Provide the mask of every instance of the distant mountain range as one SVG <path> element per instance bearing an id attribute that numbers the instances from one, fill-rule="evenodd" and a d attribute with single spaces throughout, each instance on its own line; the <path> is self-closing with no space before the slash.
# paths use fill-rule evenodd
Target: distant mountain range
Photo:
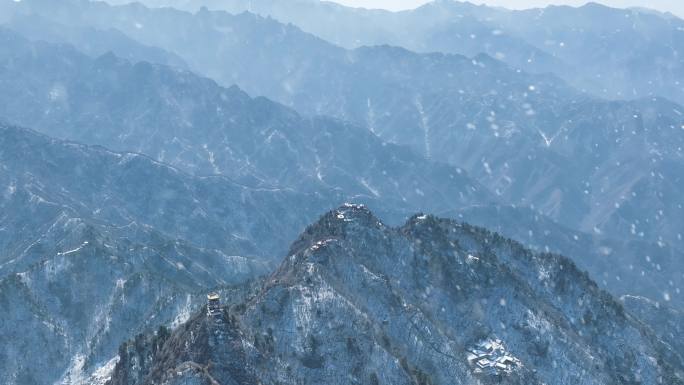
<path id="1" fill-rule="evenodd" d="M 395 384 L 487 383 L 682 384 L 681 338 L 683 263 L 684 108 L 679 104 L 678 19 L 636 10 L 620 11 L 596 5 L 515 12 L 442 0 L 405 13 L 357 10 L 319 1 L 187 1 L 172 3 L 183 10 L 76 0 L 0 1 L 0 312 L 0 340 L 13 342 L 0 347 L 0 384 L 104 384 L 112 373 L 111 385 L 296 383 Z M 521 365 L 507 375 L 486 376 L 467 357 L 477 345 L 499 339 Z M 200 308 L 208 291 L 219 290 L 228 306 L 217 324 Z M 623 89 L 626 77 L 634 77 L 632 96 Z M 586 84 L 593 70 L 600 82 Z"/>
<path id="2" fill-rule="evenodd" d="M 133 331 L 143 331 L 182 320 L 197 308 L 198 296 L 213 287 L 242 282 L 267 271 L 274 256 L 285 254 L 286 237 L 291 237 L 329 203 L 321 196 L 274 189 L 252 188 L 237 184 L 221 176 L 195 177 L 141 155 L 112 152 L 100 147 L 92 147 L 52 139 L 28 130 L 3 126 L 0 144 L 0 163 L 5 171 L 0 184 L 6 187 L 3 194 L 0 240 L 6 252 L 0 262 L 0 284 L 5 301 L 1 305 L 8 318 L 1 332 L 8 335 L 22 329 L 19 347 L 6 346 L 3 356 L 43 357 L 44 371 L 29 371 L 24 361 L 4 360 L 3 372 L 6 380 L 22 375 L 20 383 L 42 383 L 60 378 L 77 378 L 91 372 L 110 360 L 118 344 Z M 465 217 L 508 231 L 520 229 L 515 235 L 541 247 L 550 243 L 554 250 L 569 250 L 601 280 L 601 272 L 624 276 L 626 287 L 607 277 L 613 290 L 624 293 L 637 292 L 660 296 L 665 277 L 677 280 L 676 254 L 651 263 L 663 263 L 663 270 L 648 269 L 648 276 L 642 277 L 627 266 L 615 267 L 609 262 L 612 255 L 619 255 L 622 263 L 628 264 L 631 253 L 658 251 L 657 247 L 587 240 L 585 235 L 558 228 L 553 224 L 524 216 L 524 210 L 494 212 L 475 207 L 465 211 Z M 58 355 L 52 350 L 35 351 L 42 344 L 64 347 L 69 354 Z M 606 255 L 582 251 L 582 245 L 598 242 L 593 248 L 611 251 Z M 511 221 L 498 227 L 495 221 Z M 85 291 L 93 294 L 84 302 Z M 534 229 L 525 234 L 527 225 Z M 640 279 L 638 287 L 632 279 Z"/>
<path id="3" fill-rule="evenodd" d="M 2 34 L 6 43 L 2 58 L 6 69 L 1 77 L 4 84 L 0 114 L 19 124 L 36 128 L 51 135 L 109 147 L 120 151 L 135 150 L 196 175 L 222 174 L 249 186 L 319 194 L 333 206 L 347 200 L 366 202 L 391 222 L 397 222 L 414 212 L 469 213 L 466 217 L 484 226 L 498 226 L 501 220 L 507 223 L 500 231 L 524 242 L 573 256 L 599 279 L 606 271 L 615 271 L 608 260 L 597 263 L 619 253 L 627 262 L 606 280 L 607 287 L 616 289 L 629 282 L 628 277 L 647 271 L 654 281 L 649 290 L 636 293 L 660 299 L 665 289 L 658 287 L 661 282 L 677 282 L 681 272 L 676 252 L 665 245 L 658 247 L 637 237 L 631 245 L 622 241 L 587 248 L 572 237 L 591 238 L 569 228 L 555 232 L 564 234 L 552 240 L 542 238 L 552 224 L 547 220 L 542 230 L 533 218 L 539 216 L 537 210 L 522 216 L 514 210 L 493 213 L 485 208 L 491 203 L 506 202 L 468 178 L 463 170 L 426 160 L 406 149 L 383 142 L 368 130 L 331 119 L 301 117 L 293 111 L 262 98 L 252 99 L 235 87 L 226 89 L 186 71 L 147 63 L 132 64 L 109 53 L 93 59 L 67 46 L 32 42 L 7 29 Z M 520 159 L 519 169 L 539 173 L 539 177 L 564 173 L 566 164 L 554 158 L 544 163 L 515 154 L 517 142 L 510 139 L 495 157 L 503 164 Z M 549 194 L 550 189 L 561 187 L 576 195 L 585 195 L 560 176 L 543 182 L 533 178 L 521 188 L 520 195 L 537 182 L 538 197 L 565 202 L 563 197 Z M 458 144 L 463 158 L 473 159 L 485 152 L 465 142 Z M 577 209 L 560 207 L 557 214 L 572 224 L 566 217 Z M 259 255 L 280 256 L 273 248 L 266 248 Z M 288 239 L 280 239 L 281 246 L 287 244 Z M 635 293 L 619 289 L 618 294 Z M 453 143 L 461 142 L 457 136 L 453 136 Z M 675 286 L 668 290 L 675 296 Z M 51 70 L 43 70 L 49 62 Z"/>
<path id="4" fill-rule="evenodd" d="M 403 49 L 384 46 L 344 50 L 293 27 L 246 13 L 238 15 L 202 10 L 195 14 L 169 9 L 149 9 L 139 5 L 111 7 L 103 3 L 68 1 L 44 3 L 40 0 L 29 0 L 7 6 L 6 18 L 37 14 L 60 23 L 106 30 L 116 28 L 144 45 L 159 47 L 180 56 L 190 68 L 226 85 L 236 83 L 252 95 L 263 95 L 290 106 L 307 116 L 323 114 L 362 125 L 388 142 L 405 145 L 431 159 L 462 167 L 475 179 L 509 203 L 532 206 L 563 225 L 586 232 L 600 232 L 612 237 L 665 243 L 684 248 L 681 199 L 672 187 L 681 180 L 683 107 L 658 97 L 631 101 L 606 101 L 577 91 L 554 76 L 527 74 L 483 54 L 472 58 L 441 54 L 416 54 Z M 449 1 L 431 6 L 454 6 Z"/>
<path id="5" fill-rule="evenodd" d="M 649 271 L 674 283 L 682 278 L 676 251 L 683 247 L 682 201 L 676 187 L 681 178 L 683 108 L 663 99 L 628 102 L 606 102 L 577 92 L 553 77 L 524 74 L 482 54 L 474 59 L 444 55 L 420 55 L 392 47 L 362 48 L 351 52 L 340 49 L 291 27 L 247 14 L 235 16 L 204 11 L 194 15 L 174 10 L 153 10 L 138 6 L 110 7 L 102 3 L 64 1 L 43 4 L 38 0 L 28 0 L 8 8 L 17 14 L 73 20 L 72 25 L 119 28 L 147 44 L 172 49 L 192 63 L 219 75 L 233 73 L 240 84 L 269 90 L 278 98 L 300 98 L 283 90 L 288 84 L 299 85 L 289 91 L 309 94 L 297 105 L 312 115 L 323 102 L 325 112 L 357 122 L 358 127 L 329 119 L 302 117 L 284 107 L 259 98 L 252 100 L 236 88 L 226 89 L 187 72 L 149 64 L 128 64 L 109 54 L 93 60 L 66 47 L 26 42 L 11 33 L 7 45 L 7 64 L 4 115 L 14 122 L 54 135 L 123 150 L 138 151 L 192 173 L 203 175 L 219 172 L 245 184 L 309 191 L 336 189 L 343 199 L 366 202 L 390 222 L 398 222 L 409 213 L 419 211 L 446 213 L 489 202 L 527 206 L 570 229 L 596 237 L 629 240 L 649 247 L 597 247 L 581 254 L 574 246 L 559 250 L 543 240 L 530 243 L 575 256 L 585 269 L 597 265 L 589 255 L 612 255 L 605 250 L 626 250 L 633 256 L 623 269 L 635 275 Z M 372 132 L 389 141 L 406 144 L 431 159 L 449 162 L 456 167 L 440 165 L 378 140 Z M 501 230 L 525 242 L 532 240 L 523 234 L 538 225 L 530 221 L 519 225 L 522 231 Z M 494 193 L 488 195 L 478 183 L 465 176 L 464 170 Z M 659 289 L 654 297 L 661 297 L 665 291 L 676 293 L 674 286 Z M 221 55 L 201 63 L 197 58 L 205 54 Z M 590 271 L 598 278 L 612 262 L 606 260 L 604 269 Z M 297 76 L 282 74 L 290 63 Z M 56 63 L 52 72 L 43 71 L 46 62 Z M 285 63 L 285 67 L 266 68 L 273 61 Z M 187 30 L 171 29 L 169 25 L 187 25 Z M 497 224 L 494 216 L 479 225 Z M 135 23 L 151 27 L 137 29 Z"/>
<path id="6" fill-rule="evenodd" d="M 277 189 L 253 188 L 232 182 L 224 177 L 193 177 L 167 165 L 156 162 L 142 155 L 131 153 L 115 153 L 100 147 L 90 147 L 48 138 L 34 132 L 3 126 L 0 142 L 2 164 L 6 172 L 2 176 L 5 193 L 6 207 L 16 211 L 6 219 L 23 218 L 17 214 L 24 212 L 46 213 L 42 216 L 31 216 L 25 226 L 13 226 L 17 230 L 31 229 L 39 234 L 47 228 L 29 225 L 42 221 L 50 225 L 64 214 L 122 227 L 133 225 L 151 228 L 173 239 L 183 239 L 201 247 L 217 249 L 244 255 L 259 256 L 266 259 L 283 252 L 288 239 L 297 233 L 297 221 L 300 229 L 326 205 L 320 196 Z M 285 228 L 268 227 L 274 217 L 289 218 Z M 2 235 L 11 241 L 16 234 Z M 291 207 L 300 207 L 296 212 L 289 211 Z M 21 252 L 21 247 L 10 247 Z"/>
<path id="7" fill-rule="evenodd" d="M 351 49 L 362 46 L 386 44 L 403 47 L 418 52 L 442 52 L 474 56 L 482 52 L 528 72 L 557 74 L 578 88 L 609 99 L 626 99 L 662 96 L 684 104 L 684 58 L 684 21 L 672 15 L 639 8 L 617 9 L 590 2 L 580 7 L 558 6 L 518 11 L 451 0 L 436 0 L 414 10 L 394 12 L 350 8 L 324 1 L 295 0 L 286 2 L 274 0 L 227 0 L 151 1 L 142 1 L 153 6 L 169 5 L 196 12 L 200 7 L 237 13 L 248 11 L 295 25 L 330 42 Z"/>
<path id="8" fill-rule="evenodd" d="M 385 143 L 365 129 L 328 118 L 303 118 L 293 111 L 263 98 L 253 99 L 235 87 L 227 89 L 189 72 L 147 63 L 132 64 L 109 54 L 94 60 L 67 47 L 30 42 L 6 30 L 5 54 L 0 56 L 8 69 L 1 74 L 4 90 L 0 95 L 4 106 L 0 108 L 0 115 L 15 123 L 38 129 L 47 134 L 122 151 L 137 151 L 196 175 L 224 175 L 247 185 L 335 195 L 348 200 L 381 201 L 384 207 L 405 208 L 406 213 L 427 210 L 438 212 L 493 201 L 486 190 L 468 178 L 463 170 L 427 160 L 401 147 Z M 43 71 L 48 64 L 51 71 Z"/>
<path id="9" fill-rule="evenodd" d="M 416 216 L 399 228 L 388 228 L 363 207 L 347 205 L 325 215 L 296 241 L 281 267 L 245 302 L 227 307 L 223 315 L 216 317 L 200 312 L 172 334 L 159 334 L 135 341 L 120 350 L 122 354 L 110 385 L 158 383 L 171 384 L 229 383 L 234 384 L 278 383 L 281 379 L 300 384 L 463 384 L 476 383 L 523 384 L 591 384 L 684 383 L 683 358 L 649 328 L 632 317 L 619 302 L 607 295 L 565 258 L 532 253 L 514 242 L 477 228 L 429 216 Z M 480 342 L 500 340 L 509 355 L 521 363 L 509 373 L 479 373 L 468 352 Z"/>

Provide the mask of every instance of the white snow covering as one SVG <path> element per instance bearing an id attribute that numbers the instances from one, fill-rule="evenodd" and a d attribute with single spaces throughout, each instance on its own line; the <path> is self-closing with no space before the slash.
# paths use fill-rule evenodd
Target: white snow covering
<path id="1" fill-rule="evenodd" d="M 368 110 L 367 115 L 367 124 L 370 130 L 373 134 L 376 134 L 375 125 L 376 120 L 375 116 L 375 112 L 373 108 L 371 99 L 367 97 L 367 106 Z"/>
<path id="2" fill-rule="evenodd" d="M 180 308 L 177 315 L 171 324 L 171 328 L 175 328 L 183 324 L 189 320 L 191 315 L 194 310 L 192 306 L 193 302 L 190 294 L 187 294 L 185 304 Z"/>
<path id="3" fill-rule="evenodd" d="M 544 281 L 549 279 L 550 277 L 550 272 L 543 266 L 541 266 L 538 273 L 538 280 L 540 281 Z"/>
<path id="4" fill-rule="evenodd" d="M 368 269 L 365 265 L 361 264 L 364 274 L 368 275 L 372 280 L 378 281 L 382 281 L 382 278 L 377 275 Z"/>
<path id="5" fill-rule="evenodd" d="M 14 195 L 16 191 L 16 184 L 15 182 L 11 182 L 7 188 L 6 191 L 6 197 L 8 197 Z"/>
<path id="6" fill-rule="evenodd" d="M 18 273 L 17 275 L 22 283 L 28 286 L 30 284 L 31 280 L 28 274 L 28 272 L 21 272 L 23 273 Z"/>
<path id="7" fill-rule="evenodd" d="M 54 385 L 86 385 L 86 379 L 83 372 L 83 368 L 85 363 L 86 357 L 82 354 L 76 354 L 72 359 L 69 367 L 64 374 L 61 379 L 57 381 Z"/>
<path id="8" fill-rule="evenodd" d="M 538 316 L 530 310 L 527 310 L 527 324 L 532 328 L 539 331 L 543 334 L 551 330 L 551 324 L 545 319 Z"/>
<path id="9" fill-rule="evenodd" d="M 360 181 L 361 184 L 376 197 L 380 197 L 381 196 L 378 190 L 369 184 L 369 183 L 365 178 L 361 178 Z"/>
<path id="10" fill-rule="evenodd" d="M 102 366 L 93 372 L 85 384 L 92 385 L 104 385 L 111 377 L 115 367 L 119 360 L 119 356 L 117 355 Z"/>
<path id="11" fill-rule="evenodd" d="M 544 141 L 546 147 L 550 147 L 561 132 L 561 130 L 560 130 L 555 134 L 551 136 L 549 136 L 544 132 L 542 130 L 538 130 L 539 135 L 541 136 Z"/>
<path id="12" fill-rule="evenodd" d="M 424 133 L 424 137 L 425 155 L 427 158 L 431 158 L 430 133 L 430 129 L 428 116 L 425 113 L 422 102 L 420 97 L 416 97 L 415 101 L 415 105 L 418 112 L 420 116 L 420 124 L 422 129 Z"/>
<path id="13" fill-rule="evenodd" d="M 314 313 L 313 308 L 314 304 L 334 300 L 336 296 L 332 288 L 323 282 L 318 290 L 313 290 L 309 287 L 300 285 L 295 288 L 303 294 L 293 303 L 294 308 L 293 310 L 297 326 L 302 328 L 302 330 L 307 331 L 311 328 L 313 321 L 311 317 Z M 307 269 L 311 275 L 316 267 L 312 264 L 308 264 Z M 302 333 L 302 335 L 306 335 L 309 333 Z"/>
<path id="14" fill-rule="evenodd" d="M 68 251 L 62 252 L 58 252 L 57 256 L 58 255 L 66 255 L 74 253 L 79 251 L 89 243 L 90 242 L 86 241 L 82 243 L 82 245 L 74 249 Z"/>
<path id="15" fill-rule="evenodd" d="M 58 84 L 54 84 L 48 93 L 48 97 L 50 101 L 56 102 L 65 100 L 67 97 L 67 93 L 66 88 L 62 85 Z"/>
<path id="16" fill-rule="evenodd" d="M 214 173 L 216 174 L 220 174 L 222 173 L 216 162 L 215 155 L 215 153 L 209 150 L 208 145 L 209 144 L 203 144 L 203 148 L 207 154 L 208 156 L 208 160 L 212 167 Z"/>

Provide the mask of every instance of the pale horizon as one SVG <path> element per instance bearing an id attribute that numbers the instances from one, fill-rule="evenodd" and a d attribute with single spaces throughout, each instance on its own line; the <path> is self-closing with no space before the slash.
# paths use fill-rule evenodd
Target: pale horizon
<path id="1" fill-rule="evenodd" d="M 648 8 L 663 12 L 669 12 L 680 17 L 684 17 L 684 2 L 677 2 L 670 0 L 603 0 L 594 2 L 617 8 L 624 8 L 639 7 Z M 592 1 L 582 0 L 564 0 L 559 1 L 541 0 L 471 0 L 470 2 L 476 4 L 485 4 L 491 6 L 497 6 L 512 9 L 524 9 L 542 7 L 550 5 L 563 5 L 580 6 Z M 329 0 L 334 2 L 349 6 L 356 7 L 384 9 L 394 11 L 413 9 L 431 1 L 432 0 Z"/>

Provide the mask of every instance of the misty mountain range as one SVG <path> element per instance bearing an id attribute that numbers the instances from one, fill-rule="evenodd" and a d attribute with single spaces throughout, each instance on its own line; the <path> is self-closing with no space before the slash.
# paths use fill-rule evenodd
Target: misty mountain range
<path id="1" fill-rule="evenodd" d="M 531 205 L 560 223 L 589 232 L 596 229 L 612 236 L 640 238 L 682 246 L 682 229 L 677 220 L 683 210 L 678 197 L 667 194 L 668 184 L 682 178 L 677 165 L 681 163 L 681 127 L 684 122 L 681 106 L 661 98 L 611 102 L 579 92 L 554 76 L 527 74 L 486 56 L 468 57 L 438 54 L 418 55 L 400 48 L 375 47 L 344 50 L 305 33 L 295 27 L 247 14 L 234 15 L 203 10 L 193 15 L 168 9 L 156 10 L 133 6 L 115 7 L 66 5 L 61 2 L 51 2 L 49 13 L 103 29 L 119 28 L 147 45 L 160 46 L 181 56 L 193 69 L 228 86 L 236 84 L 252 95 L 265 95 L 310 116 L 324 114 L 364 126 L 386 141 L 405 145 L 431 159 L 464 168 L 481 183 L 510 203 Z M 621 172 L 605 176 L 606 162 L 613 168 L 638 168 L 626 178 Z M 658 185 L 658 197 L 639 196 L 643 185 Z M 15 13 L 26 14 L 31 1 L 21 3 Z M 637 197 L 648 210 L 630 209 Z M 46 5 L 37 7 L 47 17 Z M 601 154 L 586 155 L 600 148 Z M 185 27 L 171 29 L 169 25 Z"/>
<path id="2" fill-rule="evenodd" d="M 319 1 L 224 0 L 160 1 L 120 5 L 84 0 L 0 1 L 0 307 L 4 315 L 0 336 L 11 343 L 0 348 L 0 382 L 11 384 L 136 384 L 453 383 L 673 383 L 683 383 L 682 326 L 683 249 L 684 106 L 681 46 L 684 20 L 643 10 L 618 10 L 596 5 L 512 11 L 441 0 L 405 13 L 354 9 Z M 467 359 L 468 348 L 498 337 L 522 365 L 510 375 L 482 376 Z M 207 318 L 202 299 L 209 290 L 227 294 L 225 312 L 218 320 Z"/>
<path id="3" fill-rule="evenodd" d="M 172 6 L 194 11 L 202 7 L 236 13 L 247 11 L 296 25 L 306 31 L 345 48 L 388 44 L 423 53 L 440 52 L 474 56 L 483 52 L 516 68 L 533 73 L 554 73 L 580 89 L 608 99 L 625 99 L 655 96 L 662 96 L 681 103 L 684 99 L 684 85 L 681 80 L 684 69 L 681 54 L 683 48 L 684 22 L 673 15 L 655 12 L 645 9 L 615 9 L 591 2 L 581 7 L 551 6 L 545 8 L 515 11 L 450 0 L 434 1 L 414 10 L 395 12 L 347 8 L 330 2 L 299 0 L 286 3 L 272 0 L 167 0 L 146 2 L 153 6 Z"/>

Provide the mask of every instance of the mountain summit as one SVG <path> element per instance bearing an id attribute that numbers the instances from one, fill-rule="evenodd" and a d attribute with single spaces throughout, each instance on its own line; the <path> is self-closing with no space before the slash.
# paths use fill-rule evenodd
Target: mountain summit
<path id="1" fill-rule="evenodd" d="M 330 212 L 303 232 L 278 270 L 244 302 L 227 307 L 217 319 L 202 311 L 171 335 L 147 337 L 158 347 L 139 342 L 138 348 L 122 347 L 124 354 L 109 384 L 201 384 L 205 383 L 236 384 L 464 384 L 478 383 L 531 384 L 684 384 L 684 363 L 681 356 L 625 311 L 620 302 L 601 290 L 566 257 L 533 253 L 514 242 L 479 228 L 431 216 L 416 215 L 400 228 L 387 227 L 362 205 L 345 205 Z M 143 368 L 136 361 L 150 363 Z"/>

